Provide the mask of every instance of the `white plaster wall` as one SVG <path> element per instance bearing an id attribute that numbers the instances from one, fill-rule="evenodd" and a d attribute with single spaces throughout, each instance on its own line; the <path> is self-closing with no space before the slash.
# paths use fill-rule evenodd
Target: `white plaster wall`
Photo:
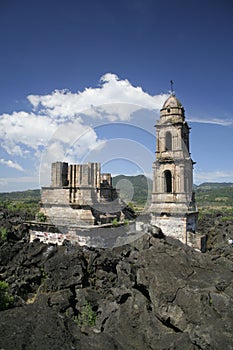
<path id="1" fill-rule="evenodd" d="M 166 217 L 168 216 L 160 217 L 152 216 L 152 224 L 160 228 L 165 235 L 178 239 L 184 243 L 186 243 L 186 219 L 185 217 L 181 218 L 173 217 Z"/>

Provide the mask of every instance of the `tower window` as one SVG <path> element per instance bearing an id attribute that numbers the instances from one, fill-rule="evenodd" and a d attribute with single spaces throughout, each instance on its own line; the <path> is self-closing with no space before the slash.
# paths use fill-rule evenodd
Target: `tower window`
<path id="1" fill-rule="evenodd" d="M 169 132 L 166 132 L 165 139 L 165 150 L 167 151 L 172 150 L 172 137 L 171 132 L 167 131 Z"/>
<path id="2" fill-rule="evenodd" d="M 171 193 L 172 191 L 172 176 L 170 171 L 168 170 L 167 169 L 164 173 L 164 189 L 166 193 Z"/>

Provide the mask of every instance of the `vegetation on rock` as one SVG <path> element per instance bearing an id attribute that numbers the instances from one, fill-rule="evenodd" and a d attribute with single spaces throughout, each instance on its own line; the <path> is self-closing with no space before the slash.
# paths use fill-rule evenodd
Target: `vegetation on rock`
<path id="1" fill-rule="evenodd" d="M 91 306 L 89 302 L 87 300 L 83 306 L 82 306 L 81 310 L 78 315 L 79 316 L 74 316 L 74 319 L 78 326 L 95 326 L 97 317 L 96 312 L 93 311 Z"/>
<path id="2" fill-rule="evenodd" d="M 0 281 L 0 311 L 5 310 L 13 306 L 14 299 L 12 295 L 10 295 L 9 290 L 9 284 L 4 281 Z"/>

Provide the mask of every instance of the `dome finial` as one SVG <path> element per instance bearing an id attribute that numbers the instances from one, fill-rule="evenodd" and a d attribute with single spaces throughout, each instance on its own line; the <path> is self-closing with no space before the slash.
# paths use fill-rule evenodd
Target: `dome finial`
<path id="1" fill-rule="evenodd" d="M 171 90 L 171 95 L 173 95 L 174 97 L 175 93 L 173 89 L 174 82 L 175 81 L 171 80 L 170 79 L 171 88 L 170 92 Z"/>

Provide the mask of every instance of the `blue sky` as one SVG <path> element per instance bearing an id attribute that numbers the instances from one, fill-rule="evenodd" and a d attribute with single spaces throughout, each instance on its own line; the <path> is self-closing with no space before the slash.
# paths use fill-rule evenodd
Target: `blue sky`
<path id="1" fill-rule="evenodd" d="M 39 0 L 4 1 L 0 2 L 0 42 L 1 46 L 0 67 L 0 192 L 37 188 L 49 183 L 50 161 L 67 160 L 72 162 L 99 161 L 103 162 L 103 171 L 131 174 L 143 173 L 150 176 L 155 148 L 154 125 L 159 116 L 159 110 L 169 93 L 171 78 L 174 82 L 174 88 L 186 111 L 186 118 L 191 127 L 191 154 L 195 161 L 194 182 L 198 184 L 206 181 L 233 182 L 232 139 L 233 123 L 232 98 L 233 88 L 233 43 L 232 39 L 233 25 L 233 4 L 231 0 L 181 1 L 145 0 Z"/>

